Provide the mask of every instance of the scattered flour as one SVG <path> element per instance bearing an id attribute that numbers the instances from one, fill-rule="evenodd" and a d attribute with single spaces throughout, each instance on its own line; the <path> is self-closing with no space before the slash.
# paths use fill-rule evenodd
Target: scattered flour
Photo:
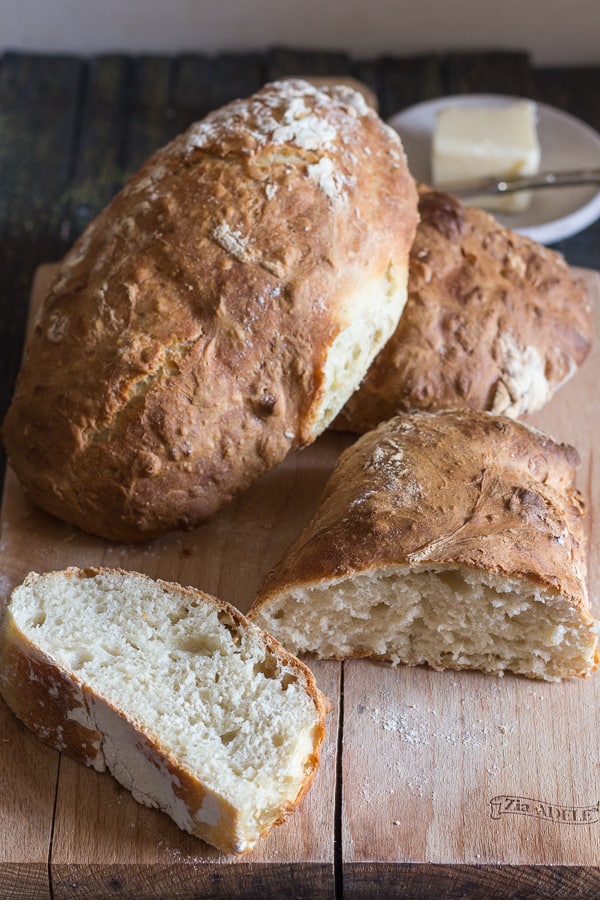
<path id="1" fill-rule="evenodd" d="M 223 222 L 212 230 L 212 238 L 225 250 L 233 256 L 243 262 L 249 262 L 252 255 L 248 248 L 249 239 Z"/>

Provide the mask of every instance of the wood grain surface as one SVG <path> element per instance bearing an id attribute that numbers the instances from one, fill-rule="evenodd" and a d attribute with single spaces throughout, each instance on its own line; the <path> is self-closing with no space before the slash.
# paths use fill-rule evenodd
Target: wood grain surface
<path id="1" fill-rule="evenodd" d="M 0 896 L 13 898 L 214 897 L 392 897 L 437 898 L 596 897 L 600 895 L 600 712 L 600 675 L 559 684 L 545 684 L 509 676 L 499 679 L 478 674 L 391 668 L 364 660 L 312 663 L 320 687 L 333 701 L 322 765 L 311 790 L 297 813 L 246 857 L 225 856 L 183 833 L 162 813 L 142 807 L 108 775 L 100 775 L 41 745 L 0 703 Z M 263 576 L 312 513 L 335 459 L 351 438 L 327 433 L 314 446 L 294 455 L 206 525 L 189 534 L 172 534 L 140 546 L 113 544 L 85 535 L 43 514 L 27 503 L 11 470 L 7 471 L 1 516 L 0 567 L 3 597 L 29 572 L 92 564 L 119 566 L 201 587 L 246 611 Z M 582 457 L 579 484 L 587 500 L 590 549 L 590 591 L 596 615 L 600 613 L 599 481 L 594 468 L 600 436 L 599 410 L 600 347 L 599 342 L 581 370 L 533 422 L 576 446 Z M 600 275 L 587 273 L 596 295 L 596 320 L 600 329 Z M 44 267 L 35 282 L 34 299 L 40 298 L 52 268 Z"/>

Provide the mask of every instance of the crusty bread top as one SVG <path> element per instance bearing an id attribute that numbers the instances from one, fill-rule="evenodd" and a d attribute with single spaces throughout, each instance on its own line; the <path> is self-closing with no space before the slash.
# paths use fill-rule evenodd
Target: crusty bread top
<path id="1" fill-rule="evenodd" d="M 420 222 L 410 256 L 409 297 L 396 332 L 378 356 L 358 392 L 353 395 L 336 421 L 336 427 L 363 433 L 396 414 L 414 409 L 439 409 L 465 406 L 515 417 L 540 409 L 584 361 L 592 340 L 592 310 L 588 287 L 556 252 L 499 224 L 492 216 L 482 210 L 468 207 L 448 194 L 419 186 Z"/>
<path id="2" fill-rule="evenodd" d="M 565 595 L 578 605 L 587 605 L 585 534 L 583 526 L 584 503 L 573 482 L 579 459 L 576 449 L 520 422 L 483 412 L 466 409 L 402 414 L 363 436 L 342 454 L 328 483 L 316 515 L 265 580 L 250 616 L 273 596 L 298 584 L 325 582 L 391 566 L 430 567 L 439 565 L 464 566 L 499 575 L 525 579 Z"/>
<path id="3" fill-rule="evenodd" d="M 67 521 L 112 539 L 137 540 L 172 528 L 195 526 L 293 449 L 312 441 L 344 404 L 379 347 L 359 371 L 347 373 L 346 392 L 335 409 L 328 409 L 327 363 L 334 340 L 351 324 L 357 292 L 393 290 L 396 279 L 405 300 L 408 253 L 417 223 L 417 195 L 399 139 L 355 91 L 342 85 L 320 90 L 301 80 L 269 84 L 255 95 L 217 110 L 156 153 L 88 228 L 67 255 L 35 325 L 3 433 L 10 461 L 35 503 Z M 396 325 L 402 306 L 397 306 L 389 332 L 379 336 L 380 346 Z"/>

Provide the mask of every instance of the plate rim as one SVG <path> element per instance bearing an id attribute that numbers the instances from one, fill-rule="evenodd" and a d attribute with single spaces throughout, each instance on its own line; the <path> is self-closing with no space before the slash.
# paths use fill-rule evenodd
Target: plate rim
<path id="1" fill-rule="evenodd" d="M 600 159 L 600 133 L 586 122 L 569 112 L 532 97 L 485 92 L 471 93 L 441 95 L 424 100 L 401 109 L 386 118 L 386 123 L 402 136 L 398 125 L 402 119 L 419 111 L 456 105 L 472 105 L 477 102 L 492 102 L 499 105 L 525 100 L 534 103 L 539 112 L 582 132 L 597 145 Z M 517 218 L 512 225 L 504 219 L 502 223 L 516 232 L 534 239 L 543 244 L 554 243 L 576 234 L 595 222 L 600 216 L 600 187 L 590 199 L 574 210 L 558 218 L 546 220 L 535 225 L 519 226 Z"/>

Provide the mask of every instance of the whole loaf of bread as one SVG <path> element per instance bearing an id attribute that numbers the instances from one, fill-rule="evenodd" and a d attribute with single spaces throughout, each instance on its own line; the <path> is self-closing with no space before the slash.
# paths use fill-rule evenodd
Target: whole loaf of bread
<path id="1" fill-rule="evenodd" d="M 396 326 L 406 299 L 408 255 L 417 223 L 417 196 L 400 141 L 355 90 L 340 85 L 320 89 L 299 79 L 272 83 L 251 97 L 222 107 L 156 153 L 87 229 L 67 255 L 35 325 L 2 434 L 11 463 L 32 501 L 55 516 L 105 538 L 135 542 L 171 529 L 195 527 L 295 449 L 312 442 L 339 412 Z"/>
<path id="2" fill-rule="evenodd" d="M 419 185 L 420 221 L 410 255 L 408 300 L 395 333 L 377 357 L 357 392 L 351 397 L 335 424 L 338 429 L 364 433 L 397 414 L 419 409 L 431 411 L 465 407 L 517 418 L 541 409 L 584 363 L 592 343 L 593 321 L 590 291 L 583 278 L 559 253 L 505 227 L 483 210 L 469 207 L 450 195 Z"/>

